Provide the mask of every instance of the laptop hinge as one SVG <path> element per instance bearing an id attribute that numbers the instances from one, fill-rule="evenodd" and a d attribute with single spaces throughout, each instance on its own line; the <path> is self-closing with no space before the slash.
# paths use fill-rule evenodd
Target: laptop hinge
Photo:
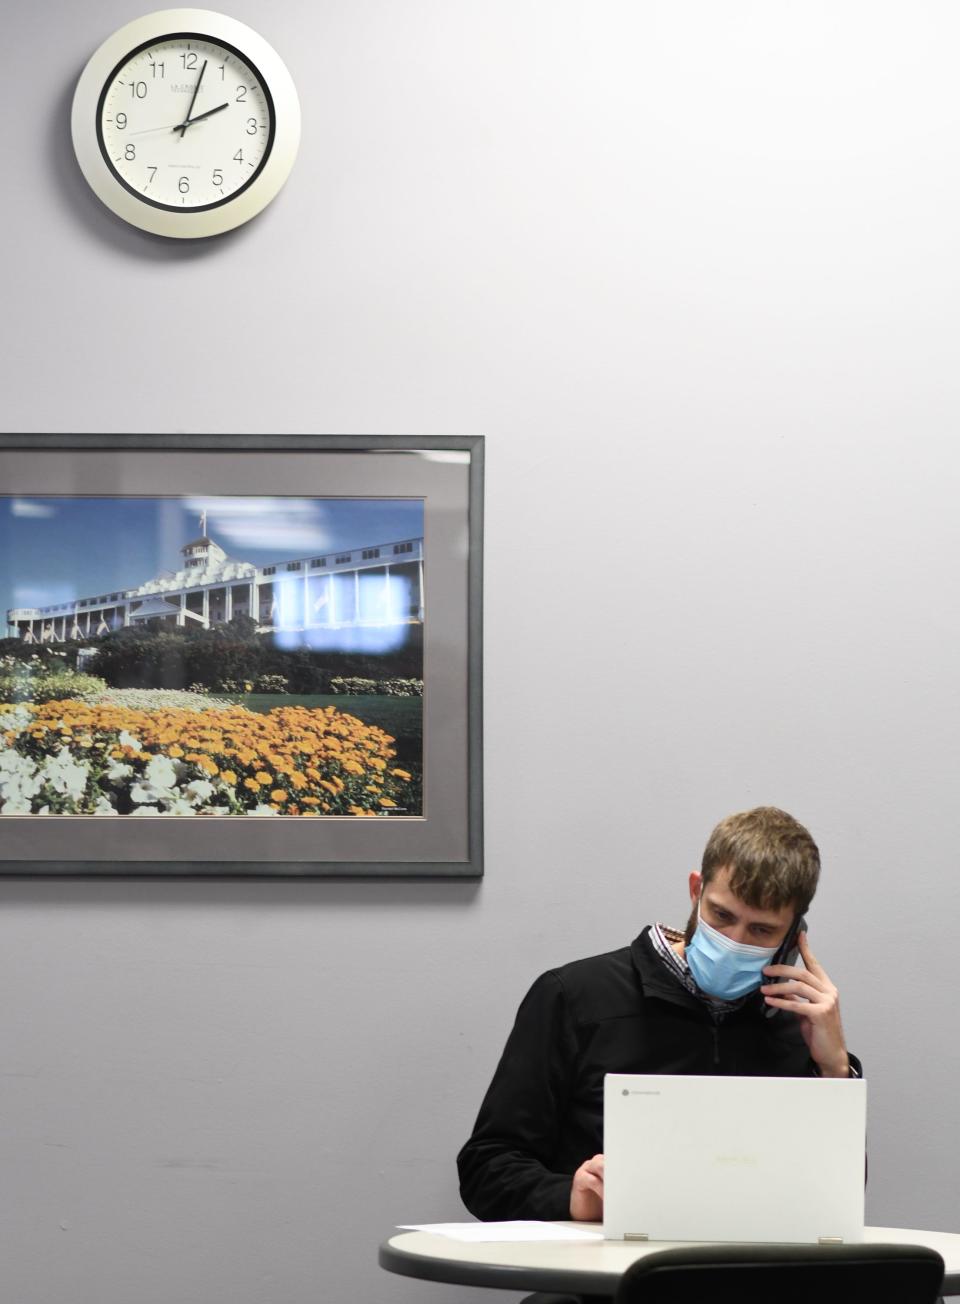
<path id="1" fill-rule="evenodd" d="M 818 1238 L 818 1244 L 823 1245 L 838 1245 L 843 1244 L 843 1238 L 835 1236 L 822 1236 Z"/>
<path id="2" fill-rule="evenodd" d="M 646 1233 L 626 1232 L 624 1235 L 624 1240 L 635 1241 L 648 1241 L 650 1236 Z"/>

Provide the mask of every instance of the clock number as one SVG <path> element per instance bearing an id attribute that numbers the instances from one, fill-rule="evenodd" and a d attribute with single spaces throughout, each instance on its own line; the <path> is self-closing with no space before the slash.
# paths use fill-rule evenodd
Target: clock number
<path id="1" fill-rule="evenodd" d="M 152 73 L 152 77 L 156 78 L 158 68 L 161 80 L 165 77 L 165 62 L 156 63 L 152 62 L 149 64 Z"/>
<path id="2" fill-rule="evenodd" d="M 148 185 L 152 183 L 158 169 L 156 166 L 148 166 L 148 170 L 151 174 L 148 180 Z"/>
<path id="3" fill-rule="evenodd" d="M 219 187 L 223 185 L 223 172 L 219 169 L 214 169 L 212 176 L 212 184 Z"/>
<path id="4" fill-rule="evenodd" d="M 126 128 L 127 124 L 127 115 L 122 112 L 118 112 L 115 118 L 115 122 L 117 129 L 122 130 Z"/>
<path id="5" fill-rule="evenodd" d="M 246 134 L 253 135 L 257 134 L 258 124 L 256 118 L 249 118 L 247 121 L 247 130 Z"/>
<path id="6" fill-rule="evenodd" d="M 239 103 L 246 102 L 247 86 L 239 86 L 237 92 L 235 102 Z"/>
<path id="7" fill-rule="evenodd" d="M 178 183 L 178 188 L 181 194 L 188 193 L 190 188 L 189 179 L 185 176 L 180 176 Z"/>
<path id="8" fill-rule="evenodd" d="M 196 69 L 197 63 L 197 56 L 196 52 L 190 52 L 185 54 L 181 53 L 180 57 L 185 69 L 193 70 Z"/>
<path id="9" fill-rule="evenodd" d="M 126 160 L 131 161 L 135 159 L 136 155 L 136 149 L 134 144 L 128 143 L 125 147 L 124 156 Z"/>
<path id="10" fill-rule="evenodd" d="M 132 97 L 142 99 L 146 97 L 147 93 L 147 84 L 143 81 L 130 82 L 130 88 Z"/>
<path id="11" fill-rule="evenodd" d="M 242 149 L 239 149 L 233 157 L 233 161 L 236 161 L 242 163 L 243 161 Z"/>

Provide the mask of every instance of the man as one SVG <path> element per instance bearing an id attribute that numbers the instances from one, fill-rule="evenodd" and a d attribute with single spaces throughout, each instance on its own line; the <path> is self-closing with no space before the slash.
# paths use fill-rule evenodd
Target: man
<path id="1" fill-rule="evenodd" d="M 525 998 L 470 1137 L 458 1156 L 461 1195 L 467 1208 L 479 1219 L 601 1220 L 603 1207 L 603 1077 L 608 1072 L 847 1077 L 861 1075 L 859 1062 L 846 1049 L 836 989 L 812 952 L 800 925 L 816 889 L 820 867 L 819 851 L 809 832 L 788 814 L 770 806 L 727 817 L 712 831 L 699 871 L 688 875 L 691 914 L 684 933 L 659 924 L 645 929 L 629 947 L 565 965 L 539 977 Z M 796 944 L 803 967 L 794 963 Z"/>

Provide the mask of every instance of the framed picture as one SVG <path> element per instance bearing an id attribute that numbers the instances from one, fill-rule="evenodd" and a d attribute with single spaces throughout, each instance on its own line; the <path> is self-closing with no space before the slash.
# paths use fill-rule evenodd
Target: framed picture
<path id="1" fill-rule="evenodd" d="M 482 873 L 481 638 L 483 440 L 479 438 L 216 435 L 0 435 L 0 837 L 0 875 L 479 877 Z"/>

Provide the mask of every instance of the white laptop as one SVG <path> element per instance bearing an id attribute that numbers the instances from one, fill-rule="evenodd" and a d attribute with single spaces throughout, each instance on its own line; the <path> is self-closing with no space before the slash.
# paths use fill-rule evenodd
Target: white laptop
<path id="1" fill-rule="evenodd" d="M 604 1237 L 617 1240 L 847 1243 L 863 1241 L 865 1162 L 866 1084 L 861 1080 L 836 1079 L 606 1074 L 604 1102 Z"/>

